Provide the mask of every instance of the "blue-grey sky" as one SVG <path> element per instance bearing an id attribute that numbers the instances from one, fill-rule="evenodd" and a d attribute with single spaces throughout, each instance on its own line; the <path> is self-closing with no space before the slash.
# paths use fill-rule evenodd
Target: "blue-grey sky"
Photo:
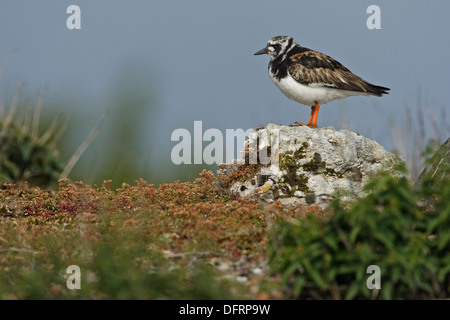
<path id="1" fill-rule="evenodd" d="M 23 0 L 3 0 L 0 4 L 0 62 L 8 57 L 0 83 L 1 95 L 11 95 L 19 82 L 23 80 L 31 93 L 48 85 L 47 100 L 70 98 L 70 112 L 86 113 L 80 118 L 86 131 L 80 132 L 79 143 L 95 124 L 102 113 L 108 109 L 125 70 L 135 70 L 139 76 L 140 90 L 147 87 L 152 96 L 153 111 L 143 114 L 140 125 L 148 124 L 151 130 L 142 132 L 142 144 L 134 154 L 145 162 L 170 162 L 170 150 L 176 144 L 169 139 L 175 128 L 185 128 L 192 131 L 194 120 L 203 120 L 203 128 L 246 129 L 269 123 L 287 124 L 308 120 L 311 109 L 286 98 L 273 84 L 267 74 L 268 56 L 253 56 L 254 52 L 264 47 L 270 38 L 277 35 L 292 35 L 299 44 L 332 56 L 358 75 L 370 82 L 391 88 L 390 94 L 383 97 L 353 97 L 328 103 L 320 109 L 318 125 L 353 130 L 377 141 L 390 151 L 398 144 L 392 133 L 394 125 L 400 130 L 409 129 L 405 116 L 408 108 L 414 112 L 419 104 L 425 114 L 443 122 L 442 112 L 450 111 L 446 95 L 450 88 L 450 21 L 448 17 L 450 2 L 445 0 L 420 1 L 416 0 L 378 1 L 288 1 L 234 0 L 230 1 L 192 0 L 125 1 L 99 0 L 62 1 L 58 0 L 27 1 Z M 81 30 L 67 30 L 67 7 L 73 3 L 81 7 Z M 370 5 L 378 5 L 381 10 L 381 30 L 368 30 L 366 22 L 370 15 L 366 11 Z M 87 157 L 101 155 L 103 145 L 94 143 L 87 151 Z M 431 120 L 425 120 L 425 137 L 432 137 L 434 132 Z M 161 145 L 155 153 L 155 145 Z"/>

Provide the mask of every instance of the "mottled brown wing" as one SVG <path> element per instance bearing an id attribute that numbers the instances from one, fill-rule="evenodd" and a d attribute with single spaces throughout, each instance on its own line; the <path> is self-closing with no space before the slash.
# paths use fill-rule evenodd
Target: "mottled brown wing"
<path id="1" fill-rule="evenodd" d="M 332 58 L 322 53 L 311 50 L 295 54 L 289 58 L 292 63 L 288 69 L 289 74 L 297 81 L 305 85 L 323 87 L 333 88 L 352 91 L 363 92 L 380 96 L 387 93 L 388 88 L 382 87 L 371 84 L 354 74 L 348 69 L 340 63 Z"/>

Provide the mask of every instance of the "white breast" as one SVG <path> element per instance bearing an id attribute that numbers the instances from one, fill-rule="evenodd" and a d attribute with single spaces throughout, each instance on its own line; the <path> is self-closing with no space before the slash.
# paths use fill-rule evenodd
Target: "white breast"
<path id="1" fill-rule="evenodd" d="M 308 106 L 314 105 L 316 100 L 321 105 L 333 100 L 345 98 L 349 96 L 362 95 L 367 95 L 367 93 L 345 90 L 323 87 L 319 84 L 304 85 L 299 83 L 288 74 L 288 76 L 279 80 L 271 76 L 269 71 L 269 75 L 274 83 L 288 98 Z"/>

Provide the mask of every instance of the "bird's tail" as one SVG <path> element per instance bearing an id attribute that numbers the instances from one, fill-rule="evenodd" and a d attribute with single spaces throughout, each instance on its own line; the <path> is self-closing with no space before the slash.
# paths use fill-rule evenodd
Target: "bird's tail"
<path id="1" fill-rule="evenodd" d="M 376 96 L 380 97 L 384 94 L 389 94 L 389 92 L 387 92 L 391 89 L 386 87 L 370 84 L 372 83 L 367 83 L 366 88 L 367 92 Z"/>

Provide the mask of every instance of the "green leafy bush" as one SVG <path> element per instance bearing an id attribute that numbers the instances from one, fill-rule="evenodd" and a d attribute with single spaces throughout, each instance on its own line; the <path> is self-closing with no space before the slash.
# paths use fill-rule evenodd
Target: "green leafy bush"
<path id="1" fill-rule="evenodd" d="M 44 93 L 37 99 L 34 107 L 30 108 L 30 100 L 22 101 L 22 86 L 18 86 L 17 90 L 9 106 L 5 107 L 3 103 L 0 107 L 0 186 L 2 187 L 5 183 L 10 184 L 23 184 L 26 182 L 32 186 L 49 187 L 57 184 L 64 167 L 60 159 L 59 153 L 55 147 L 58 136 L 61 132 L 62 122 L 59 116 L 54 117 L 51 122 L 44 130 L 41 121 L 41 114 L 44 102 Z"/>
<path id="2" fill-rule="evenodd" d="M 48 186 L 57 182 L 63 169 L 63 165 L 59 159 L 58 154 L 52 144 L 43 142 L 38 139 L 33 138 L 31 134 L 22 128 L 13 124 L 4 127 L 0 121 L 0 180 L 9 183 L 18 183 L 28 181 L 31 185 Z"/>
<path id="3" fill-rule="evenodd" d="M 361 298 L 410 299 L 448 298 L 450 293 L 450 180 L 447 176 L 440 184 L 433 184 L 431 179 L 426 178 L 418 188 L 414 189 L 406 178 L 395 178 L 385 172 L 374 176 L 366 188 L 367 196 L 352 204 L 344 204 L 338 198 L 331 203 L 332 212 L 328 218 L 321 218 L 311 215 L 289 222 L 280 222 L 274 230 L 268 248 L 269 261 L 273 273 L 281 273 L 285 290 L 292 298 L 309 299 L 357 299 Z M 371 264 L 380 267 L 381 289 L 368 290 L 367 283 L 371 273 L 367 273 L 367 269 Z"/>

